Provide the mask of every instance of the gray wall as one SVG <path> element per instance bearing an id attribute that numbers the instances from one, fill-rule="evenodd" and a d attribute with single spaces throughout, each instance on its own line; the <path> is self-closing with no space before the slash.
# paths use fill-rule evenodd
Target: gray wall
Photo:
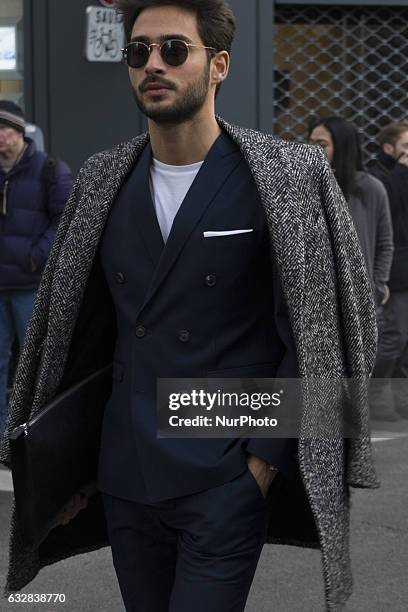
<path id="1" fill-rule="evenodd" d="M 89 63 L 84 58 L 85 22 L 85 8 L 93 2 L 86 0 L 25 0 L 31 15 L 30 24 L 26 18 L 28 32 L 26 36 L 26 73 L 31 72 L 31 78 L 26 80 L 26 107 L 31 120 L 41 126 L 45 133 L 47 149 L 54 155 L 64 158 L 76 172 L 85 158 L 97 151 L 107 148 L 140 132 L 141 128 L 141 119 L 130 95 L 126 69 L 123 64 Z M 30 47 L 32 51 L 31 58 L 29 52 Z"/>
<path id="2" fill-rule="evenodd" d="M 93 153 L 130 138 L 144 130 L 144 122 L 133 100 L 128 82 L 127 71 L 123 64 L 89 63 L 84 59 L 85 9 L 90 4 L 98 5 L 97 0 L 25 0 L 25 98 L 28 118 L 42 127 L 45 134 L 47 150 L 53 155 L 64 158 L 76 172 L 83 161 Z M 232 55 L 232 69 L 228 81 L 224 84 L 217 101 L 217 111 L 229 121 L 257 129 L 270 130 L 272 98 L 272 2 L 268 0 L 230 0 L 239 24 Z"/>

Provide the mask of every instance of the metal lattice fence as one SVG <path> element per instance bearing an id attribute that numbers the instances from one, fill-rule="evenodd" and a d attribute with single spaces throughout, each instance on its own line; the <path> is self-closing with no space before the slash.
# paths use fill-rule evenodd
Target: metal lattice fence
<path id="1" fill-rule="evenodd" d="M 338 7 L 316 6 L 283 6 L 276 7 L 274 30 L 274 67 L 275 71 L 274 134 L 287 139 L 304 140 L 310 116 L 340 115 L 353 122 L 363 136 L 362 140 L 367 161 L 377 153 L 376 139 L 380 128 L 390 122 L 408 118 L 408 8 L 388 7 Z"/>

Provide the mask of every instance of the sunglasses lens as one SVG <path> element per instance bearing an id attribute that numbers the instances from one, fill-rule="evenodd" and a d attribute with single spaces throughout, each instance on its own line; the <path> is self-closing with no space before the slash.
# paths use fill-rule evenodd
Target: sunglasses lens
<path id="1" fill-rule="evenodd" d="M 170 40 L 165 42 L 162 48 L 162 56 L 164 60 L 168 65 L 173 66 L 179 66 L 183 64 L 187 59 L 188 55 L 188 48 L 186 44 L 182 41 Z"/>
<path id="2" fill-rule="evenodd" d="M 134 68 L 140 68 L 146 64 L 149 58 L 149 50 L 147 46 L 141 43 L 136 42 L 129 44 L 125 49 L 127 65 Z"/>

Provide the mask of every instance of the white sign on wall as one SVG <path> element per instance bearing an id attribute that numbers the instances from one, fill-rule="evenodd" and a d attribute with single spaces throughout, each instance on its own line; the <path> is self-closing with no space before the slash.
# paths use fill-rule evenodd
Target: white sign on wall
<path id="1" fill-rule="evenodd" d="M 16 70 L 17 66 L 16 53 L 16 30 L 14 26 L 5 26 L 7 27 L 0 26 L 0 70 Z"/>
<path id="2" fill-rule="evenodd" d="M 87 19 L 86 48 L 85 52 L 87 60 L 93 62 L 119 62 L 123 59 L 121 49 L 123 48 L 125 38 L 123 25 L 121 16 L 116 13 L 116 9 L 90 6 L 86 9 Z"/>

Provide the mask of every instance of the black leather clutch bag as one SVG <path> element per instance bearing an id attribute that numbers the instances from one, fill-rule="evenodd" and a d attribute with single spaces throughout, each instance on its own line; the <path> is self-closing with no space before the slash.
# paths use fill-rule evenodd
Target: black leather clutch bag
<path id="1" fill-rule="evenodd" d="M 112 383 L 112 365 L 108 365 L 78 383 L 58 396 L 30 421 L 16 428 L 10 435 L 11 464 L 17 517 L 24 546 L 31 550 L 37 549 L 53 528 L 59 524 L 59 517 L 67 501 L 81 489 L 90 493 L 96 482 L 101 433 L 104 410 L 111 393 Z"/>

